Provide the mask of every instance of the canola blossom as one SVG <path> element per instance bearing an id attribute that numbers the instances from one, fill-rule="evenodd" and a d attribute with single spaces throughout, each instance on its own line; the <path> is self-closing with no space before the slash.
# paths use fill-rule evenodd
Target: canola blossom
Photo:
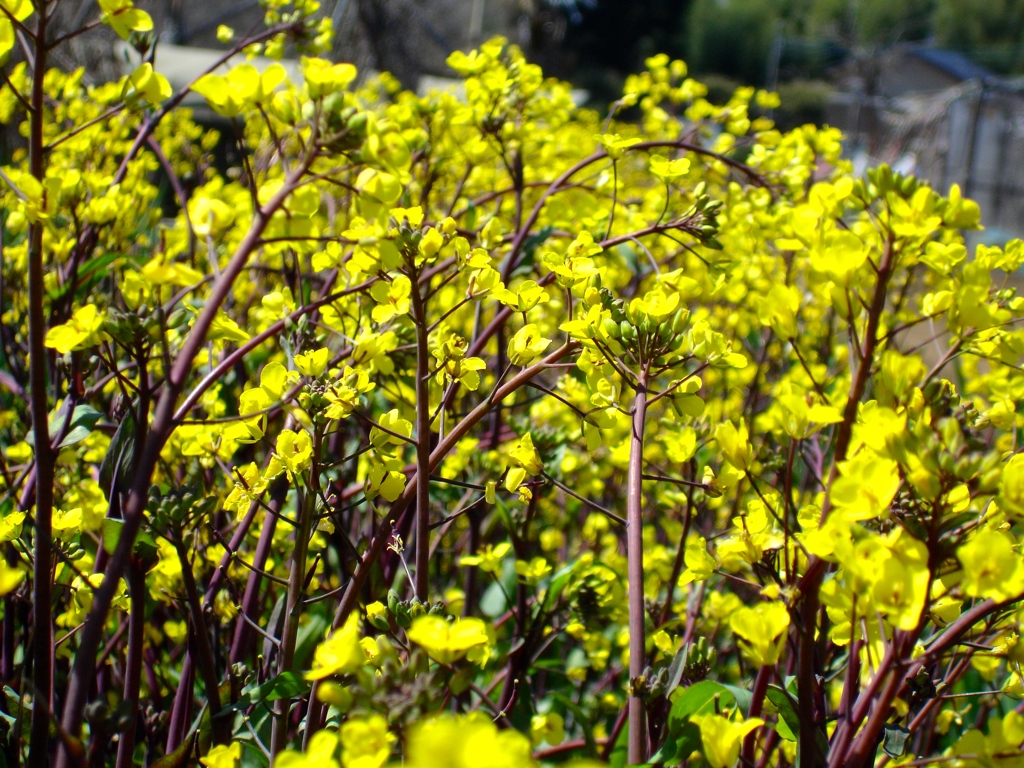
<path id="1" fill-rule="evenodd" d="M 1 754 L 6 765 L 424 767 L 652 765 L 864 768 L 885 763 L 1015 766 L 1023 759 L 1024 425 L 1024 302 L 1015 289 L 1024 243 L 978 244 L 983 212 L 955 186 L 942 190 L 882 166 L 856 176 L 836 130 L 808 125 L 782 133 L 767 116 L 778 97 L 749 87 L 716 104 L 683 63 L 659 54 L 627 81 L 609 116 L 574 106 L 568 85 L 548 78 L 502 38 L 448 57 L 465 88 L 419 95 L 325 57 L 333 32 L 314 0 L 264 0 L 265 27 L 247 38 L 222 25 L 216 35 L 240 57 L 190 86 L 233 130 L 201 128 L 161 73 L 160 52 L 120 80 L 101 84 L 56 68 L 53 4 L 0 0 L 0 121 L 25 137 L 0 166 L 0 446 Z M 153 19 L 129 0 L 100 0 L 79 35 L 101 24 L 142 49 L 153 42 Z M 293 82 L 284 66 L 245 55 L 297 59 L 301 80 Z M 214 160 L 232 144 L 235 168 Z"/>

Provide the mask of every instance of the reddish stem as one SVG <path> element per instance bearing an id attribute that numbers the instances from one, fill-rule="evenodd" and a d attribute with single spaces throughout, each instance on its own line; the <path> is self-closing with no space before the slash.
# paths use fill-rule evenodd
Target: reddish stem
<path id="1" fill-rule="evenodd" d="M 628 575 L 629 644 L 628 757 L 629 764 L 636 765 L 646 762 L 647 745 L 645 705 L 640 690 L 646 660 L 645 639 L 645 615 L 643 558 L 642 473 L 645 421 L 647 404 L 646 371 L 639 375 L 633 408 L 631 441 L 627 480 L 627 526 L 626 530 Z"/>

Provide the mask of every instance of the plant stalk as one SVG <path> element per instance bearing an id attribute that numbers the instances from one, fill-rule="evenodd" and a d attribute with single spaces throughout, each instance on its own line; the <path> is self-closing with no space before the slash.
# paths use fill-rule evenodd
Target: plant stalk
<path id="1" fill-rule="evenodd" d="M 413 289 L 411 293 L 417 342 L 416 389 L 416 442 L 417 462 L 416 485 L 415 534 L 415 594 L 425 604 L 429 599 L 429 514 L 431 415 L 429 397 L 429 375 L 430 355 L 428 341 L 429 327 L 426 316 L 426 305 L 421 293 L 417 274 L 414 269 L 412 276 Z"/>
<path id="2" fill-rule="evenodd" d="M 182 579 L 185 589 L 195 643 L 199 672 L 202 677 L 211 718 L 213 740 L 215 744 L 224 744 L 230 740 L 230 724 L 221 714 L 221 705 L 219 693 L 219 678 L 216 667 L 216 662 L 195 579 L 184 543 L 179 539 L 174 543 L 182 569 Z"/>
<path id="3" fill-rule="evenodd" d="M 313 515 L 315 511 L 316 495 L 312 487 L 307 487 L 299 498 L 301 506 L 298 526 L 295 531 L 295 542 L 287 589 L 284 633 L 281 642 L 281 653 L 278 668 L 278 674 L 292 670 L 302 605 L 303 591 L 307 567 L 307 556 Z M 286 699 L 278 703 L 280 710 L 275 713 L 272 730 L 270 751 L 272 759 L 284 749 L 287 743 L 290 700 Z M 316 459 L 320 454 L 322 439 L 319 429 L 313 437 L 313 463 L 310 470 L 310 476 L 315 479 L 318 472 Z"/>
<path id="4" fill-rule="evenodd" d="M 43 768 L 49 765 L 48 745 L 52 700 L 53 637 L 52 632 L 52 515 L 55 454 L 52 449 L 48 426 L 46 323 L 44 299 L 43 221 L 30 223 L 28 250 L 28 281 L 31 415 L 35 447 L 35 482 L 33 601 L 32 682 L 34 704 L 31 719 L 29 764 Z M 29 169 L 32 176 L 41 183 L 44 178 L 44 79 L 47 62 L 46 34 L 47 30 L 46 4 L 39 4 L 36 9 L 37 25 L 33 38 L 34 53 L 29 142 Z"/>
<path id="5" fill-rule="evenodd" d="M 133 472 L 134 480 L 123 511 L 124 525 L 115 550 L 107 565 L 103 581 L 94 594 L 93 603 L 80 636 L 79 645 L 69 680 L 61 725 L 72 738 L 79 738 L 89 691 L 95 675 L 95 664 L 104 625 L 117 589 L 118 582 L 128 565 L 136 537 L 142 525 L 151 480 L 164 444 L 176 425 L 175 404 L 186 383 L 196 357 L 201 350 L 218 311 L 230 293 L 235 281 L 256 248 L 271 216 L 294 189 L 312 158 L 308 158 L 287 180 L 264 207 L 256 211 L 251 226 L 211 291 L 170 371 L 154 413 L 150 430 Z M 58 750 L 57 768 L 71 768 L 73 759 L 67 748 Z"/>
<path id="6" fill-rule="evenodd" d="M 627 481 L 627 524 L 626 529 L 628 573 L 629 645 L 628 762 L 632 765 L 644 764 L 647 758 L 646 712 L 640 689 L 646 660 L 644 578 L 643 561 L 642 474 L 645 420 L 647 405 L 646 370 L 639 375 L 633 407 L 631 441 Z"/>
<path id="7" fill-rule="evenodd" d="M 124 701 L 127 705 L 130 722 L 120 735 L 115 768 L 131 768 L 134 764 L 135 739 L 138 719 L 145 622 L 145 596 L 146 590 L 145 575 L 140 564 L 133 560 L 128 570 L 128 584 L 130 604 L 127 657 L 125 664 L 125 677 L 123 691 Z"/>

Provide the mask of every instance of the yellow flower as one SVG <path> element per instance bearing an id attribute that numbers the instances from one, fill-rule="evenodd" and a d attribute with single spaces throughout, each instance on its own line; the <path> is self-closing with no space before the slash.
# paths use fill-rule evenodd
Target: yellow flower
<path id="1" fill-rule="evenodd" d="M 460 558 L 459 563 L 464 566 L 477 566 L 484 571 L 497 576 L 501 570 L 501 562 L 511 549 L 511 543 L 503 542 L 496 545 L 486 545 L 475 555 L 465 555 Z"/>
<path id="2" fill-rule="evenodd" d="M 125 84 L 126 92 L 131 86 L 131 90 L 126 96 L 126 100 L 130 103 L 136 100 L 140 97 L 153 105 L 157 105 L 171 96 L 172 90 L 169 82 L 165 76 L 155 71 L 150 63 L 145 62 L 131 74 Z"/>
<path id="3" fill-rule="evenodd" d="M 528 311 L 549 298 L 547 292 L 533 280 L 526 280 L 514 291 L 503 288 L 492 293 L 494 297 L 508 306 L 514 311 L 524 313 Z"/>
<path id="4" fill-rule="evenodd" d="M 135 9 L 131 0 L 99 0 L 99 6 L 102 12 L 101 21 L 109 26 L 124 40 L 128 40 L 131 31 L 148 31 L 153 29 L 153 22 L 148 13 Z"/>
<path id="5" fill-rule="evenodd" d="M 316 377 L 321 375 L 326 368 L 329 357 L 329 349 L 325 347 L 321 348 L 304 353 L 296 354 L 294 358 L 295 364 L 301 373 L 308 377 Z"/>
<path id="6" fill-rule="evenodd" d="M 256 499 L 260 496 L 267 486 L 267 481 L 261 476 L 259 468 L 253 461 L 248 466 L 241 470 L 237 470 L 240 480 L 234 486 L 223 504 L 225 510 L 236 512 L 239 519 L 243 516 L 243 511 Z"/>
<path id="7" fill-rule="evenodd" d="M 8 565 L 5 558 L 0 558 L 0 596 L 8 594 L 16 588 L 20 584 L 23 579 L 25 574 L 24 570 L 19 568 Z"/>
<path id="8" fill-rule="evenodd" d="M 242 64 L 233 68 L 226 75 L 207 74 L 198 80 L 193 87 L 194 91 L 205 98 L 214 111 L 227 117 L 237 116 L 243 111 L 258 104 L 265 104 L 270 101 L 273 90 L 288 76 L 282 65 L 274 64 L 266 68 L 262 73 L 250 64 Z"/>
<path id="9" fill-rule="evenodd" d="M 368 482 L 367 494 L 369 499 L 379 494 L 389 503 L 395 501 L 401 494 L 406 486 L 407 480 L 404 473 L 395 469 L 390 469 L 384 464 L 374 464 L 371 468 L 367 478 Z"/>
<path id="10" fill-rule="evenodd" d="M 697 724 L 700 730 L 705 758 L 712 768 L 732 768 L 738 760 L 741 743 L 747 734 L 765 722 L 759 718 L 750 719 L 737 723 L 719 715 L 709 714 L 691 717 L 691 721 Z"/>
<path id="11" fill-rule="evenodd" d="M 529 585 L 535 585 L 550 573 L 552 569 L 551 566 L 545 558 L 539 556 L 533 558 L 529 561 L 521 560 L 516 560 L 515 567 L 515 571 L 522 581 Z"/>
<path id="12" fill-rule="evenodd" d="M 380 768 L 389 758 L 392 744 L 396 741 L 396 737 L 388 731 L 386 719 L 378 714 L 372 714 L 368 716 L 352 718 L 342 725 L 340 731 L 344 768 Z"/>
<path id="13" fill-rule="evenodd" d="M 989 598 L 999 601 L 1017 597 L 1024 589 L 1024 564 L 1019 553 L 1015 552 L 1013 539 L 1007 534 L 988 527 L 980 530 L 965 544 L 958 549 L 956 554 L 963 567 L 964 575 L 962 586 L 964 594 L 974 597 Z"/>
<path id="14" fill-rule="evenodd" d="M 775 664 L 781 655 L 790 618 L 785 604 L 781 602 L 761 602 L 752 607 L 744 607 L 730 615 L 730 626 L 739 639 L 739 647 L 751 662 L 759 666 Z"/>
<path id="15" fill-rule="evenodd" d="M 339 768 L 339 763 L 335 757 L 339 743 L 339 732 L 324 729 L 315 733 L 310 740 L 308 750 L 304 753 L 294 750 L 286 750 L 280 753 L 274 763 L 277 768 Z"/>
<path id="16" fill-rule="evenodd" d="M 399 409 L 393 409 L 381 416 L 378 422 L 381 428 L 375 427 L 371 429 L 369 438 L 371 445 L 378 450 L 390 445 L 405 445 L 409 440 L 401 438 L 410 438 L 412 431 L 412 423 L 400 417 Z"/>
<path id="17" fill-rule="evenodd" d="M 439 363 L 436 378 L 439 385 L 444 386 L 449 382 L 457 381 L 471 391 L 475 391 L 479 387 L 480 379 L 479 371 L 486 368 L 486 363 L 479 358 L 465 356 L 468 344 L 464 338 L 453 333 L 434 350 L 433 354 Z"/>
<path id="18" fill-rule="evenodd" d="M 477 618 L 465 618 L 450 623 L 438 615 L 425 615 L 416 619 L 407 633 L 410 640 L 423 648 L 432 659 L 443 664 L 449 664 L 462 658 L 472 649 L 489 644 L 484 622 Z"/>
<path id="19" fill-rule="evenodd" d="M 241 758 L 241 745 L 238 741 L 228 745 L 219 745 L 212 747 L 205 757 L 200 759 L 200 763 L 208 768 L 235 768 Z"/>
<path id="20" fill-rule="evenodd" d="M 208 341 L 222 340 L 243 342 L 249 339 L 250 335 L 240 327 L 237 323 L 222 312 L 219 312 L 214 318 L 210 326 L 207 336 Z"/>
<path id="21" fill-rule="evenodd" d="M 76 507 L 67 510 L 61 509 L 54 510 L 52 522 L 52 527 L 58 538 L 62 538 L 63 532 L 70 532 L 69 535 L 73 535 L 81 531 L 83 519 L 83 513 L 81 508 Z"/>
<path id="22" fill-rule="evenodd" d="M 515 491 L 522 483 L 526 479 L 527 475 L 534 476 L 541 472 L 544 466 L 540 456 L 534 446 L 531 433 L 528 432 L 520 438 L 519 442 L 509 452 L 510 457 L 516 462 L 517 466 L 510 468 L 506 476 L 505 486 L 508 491 Z"/>
<path id="23" fill-rule="evenodd" d="M 640 143 L 641 139 L 637 138 L 623 138 L 618 134 L 598 134 L 593 137 L 604 146 L 609 156 L 614 159 L 621 158 L 626 149 L 636 144 Z"/>
<path id="24" fill-rule="evenodd" d="M 235 221 L 235 210 L 224 201 L 204 195 L 200 195 L 190 199 L 188 207 L 189 218 L 197 235 L 201 237 L 214 236 L 221 234 Z"/>
<path id="25" fill-rule="evenodd" d="M 355 79 L 357 72 L 356 67 L 349 63 L 333 64 L 324 59 L 303 57 L 301 61 L 302 72 L 308 94 L 311 99 L 317 99 L 345 88 Z"/>
<path id="26" fill-rule="evenodd" d="M 276 441 L 276 450 L 269 463 L 266 474 L 266 479 L 271 480 L 285 471 L 289 480 L 293 479 L 294 475 L 309 467 L 312 454 L 312 439 L 308 432 L 303 430 L 297 433 L 286 429 L 281 432 Z"/>
<path id="27" fill-rule="evenodd" d="M 1015 454 L 1006 463 L 1003 470 L 999 488 L 999 507 L 1009 514 L 1017 516 L 1024 516 L 1024 454 Z"/>
<path id="28" fill-rule="evenodd" d="M 651 157 L 650 165 L 650 169 L 653 174 L 663 179 L 669 179 L 684 175 L 689 172 L 690 164 L 690 160 L 686 158 L 681 158 L 670 160 L 656 155 Z"/>
<path id="29" fill-rule="evenodd" d="M 749 434 L 745 423 L 741 421 L 738 428 L 730 422 L 723 422 L 716 426 L 715 437 L 726 461 L 738 470 L 746 470 L 751 464 L 753 457 L 753 450 L 749 440 Z"/>
<path id="30" fill-rule="evenodd" d="M 388 613 L 387 609 L 383 603 L 379 601 L 375 601 L 366 606 L 366 612 L 368 621 L 379 629 L 386 630 L 388 627 Z"/>
<path id="31" fill-rule="evenodd" d="M 204 278 L 202 273 L 184 264 L 167 262 L 160 256 L 156 256 L 146 263 L 139 272 L 139 279 L 150 285 L 174 285 L 184 287 L 192 286 L 202 282 Z"/>
<path id="32" fill-rule="evenodd" d="M 329 404 L 325 412 L 325 416 L 330 419 L 340 419 L 349 416 L 359 401 L 360 395 L 375 388 L 375 383 L 371 382 L 368 373 L 363 369 L 355 370 L 346 365 L 341 379 L 338 383 L 334 384 L 326 391 L 325 396 Z"/>
<path id="33" fill-rule="evenodd" d="M 418 245 L 418 249 L 421 255 L 428 258 L 434 256 L 440 249 L 444 242 L 443 237 L 437 229 L 430 227 L 424 234 Z"/>
<path id="34" fill-rule="evenodd" d="M 84 349 L 95 345 L 108 337 L 102 330 L 105 320 L 105 314 L 101 314 L 95 304 L 88 304 L 75 311 L 72 317 L 67 323 L 50 328 L 46 335 L 45 346 L 56 349 L 62 355 L 76 349 Z"/>
<path id="35" fill-rule="evenodd" d="M 513 365 L 526 366 L 542 353 L 551 344 L 550 340 L 542 337 L 538 328 L 535 324 L 527 324 L 516 333 L 509 342 L 507 351 L 509 360 Z"/>
<path id="36" fill-rule="evenodd" d="M 532 759 L 529 739 L 512 729 L 501 730 L 485 716 L 479 713 L 459 716 L 443 715 L 419 722 L 410 728 L 406 744 L 405 768 L 532 768 L 537 765 Z"/>
<path id="37" fill-rule="evenodd" d="M 326 639 L 318 645 L 314 654 L 314 668 L 305 674 L 306 680 L 317 680 L 336 674 L 350 674 L 365 664 L 366 655 L 359 641 L 359 619 L 357 614 L 352 613 L 341 628 L 330 633 Z"/>
<path id="38" fill-rule="evenodd" d="M 382 324 L 397 316 L 405 315 L 409 312 L 411 301 L 410 297 L 412 288 L 410 279 L 403 275 L 398 275 L 389 283 L 382 280 L 373 284 L 370 289 L 371 296 L 378 304 L 372 311 L 372 317 L 375 323 Z"/>
<path id="39" fill-rule="evenodd" d="M 691 534 L 687 539 L 684 552 L 684 560 L 686 567 L 678 582 L 680 586 L 693 582 L 699 582 L 710 578 L 716 567 L 716 561 L 707 551 L 706 539 L 702 536 Z"/>
<path id="40" fill-rule="evenodd" d="M 546 714 L 535 714 L 531 719 L 530 733 L 532 744 L 537 745 L 545 742 L 550 745 L 557 745 L 564 741 L 565 735 L 563 717 L 555 712 Z"/>

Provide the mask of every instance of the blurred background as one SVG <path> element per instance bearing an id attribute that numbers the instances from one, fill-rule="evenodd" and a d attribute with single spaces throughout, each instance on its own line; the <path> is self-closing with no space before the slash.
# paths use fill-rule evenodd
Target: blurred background
<path id="1" fill-rule="evenodd" d="M 423 91 L 454 76 L 444 63 L 451 50 L 470 48 L 497 34 L 519 45 L 547 74 L 573 82 L 586 106 L 602 111 L 620 95 L 626 76 L 644 69 L 644 58 L 662 52 L 687 61 L 692 75 L 709 85 L 711 101 L 725 101 L 737 86 L 753 85 L 779 91 L 783 105 L 771 115 L 783 129 L 807 123 L 836 125 L 846 133 L 847 153 L 859 167 L 885 161 L 903 171 L 916 173 L 944 191 L 954 182 L 985 211 L 985 241 L 1000 242 L 1024 232 L 1024 0 L 322 0 L 320 13 L 331 17 L 336 31 L 333 58 L 356 63 L 361 72 L 389 70 L 407 88 Z M 257 0 L 136 0 L 153 17 L 158 38 L 158 67 L 179 87 L 221 48 L 216 29 L 225 24 L 241 36 L 261 28 L 264 9 Z M 85 65 L 89 73 L 104 80 L 123 64 L 124 52 L 112 35 L 108 45 L 97 45 L 92 35 L 81 38 L 88 49 L 67 48 L 65 66 Z M 68 29 L 99 14 L 95 0 L 62 3 Z"/>

